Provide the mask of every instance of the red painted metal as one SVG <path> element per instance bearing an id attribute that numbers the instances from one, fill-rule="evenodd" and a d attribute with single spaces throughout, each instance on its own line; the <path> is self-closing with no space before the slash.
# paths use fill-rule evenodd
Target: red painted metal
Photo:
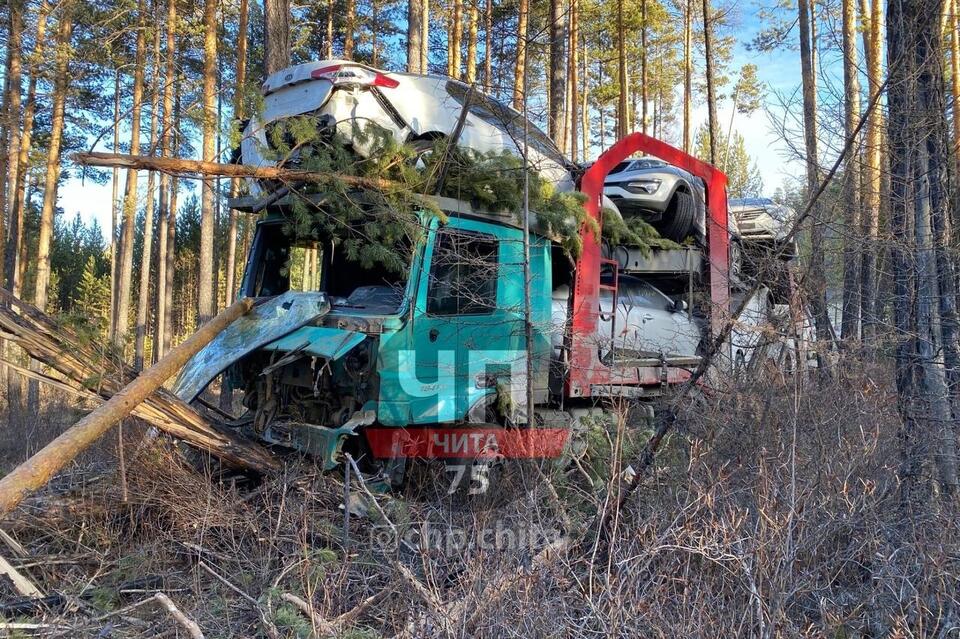
<path id="1" fill-rule="evenodd" d="M 707 254 L 709 265 L 708 279 L 711 302 L 711 333 L 715 335 L 720 329 L 729 308 L 729 239 L 726 188 L 727 178 L 722 171 L 664 142 L 641 133 L 634 133 L 619 141 L 602 155 L 582 176 L 580 190 L 588 197 L 584 205 L 588 215 L 601 225 L 601 199 L 605 177 L 614 166 L 634 153 L 641 152 L 657 157 L 703 179 L 706 185 L 707 221 Z M 590 397 L 595 385 L 648 385 L 662 383 L 660 369 L 653 367 L 610 367 L 600 361 L 595 338 L 599 312 L 600 271 L 602 255 L 598 238 L 586 225 L 583 230 L 583 249 L 577 262 L 574 289 L 570 351 L 570 373 L 567 378 L 566 393 L 567 397 Z M 679 383 L 689 378 L 690 372 L 681 369 L 668 368 L 666 384 Z"/>

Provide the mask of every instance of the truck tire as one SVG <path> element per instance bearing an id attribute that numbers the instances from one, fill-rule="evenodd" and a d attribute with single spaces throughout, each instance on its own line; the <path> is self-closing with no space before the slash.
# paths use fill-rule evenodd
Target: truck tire
<path id="1" fill-rule="evenodd" d="M 677 191 L 674 195 L 664 214 L 661 222 L 656 225 L 657 229 L 662 237 L 679 243 L 686 239 L 693 229 L 695 210 L 695 203 L 692 195 L 684 191 Z"/>

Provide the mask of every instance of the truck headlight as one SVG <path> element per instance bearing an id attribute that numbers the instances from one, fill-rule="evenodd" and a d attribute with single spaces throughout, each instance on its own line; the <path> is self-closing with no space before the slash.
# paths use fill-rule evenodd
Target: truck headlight
<path id="1" fill-rule="evenodd" d="M 661 180 L 657 179 L 652 179 L 648 180 L 637 180 L 629 182 L 626 185 L 627 190 L 634 193 L 643 194 L 653 194 L 658 190 L 661 184 Z"/>

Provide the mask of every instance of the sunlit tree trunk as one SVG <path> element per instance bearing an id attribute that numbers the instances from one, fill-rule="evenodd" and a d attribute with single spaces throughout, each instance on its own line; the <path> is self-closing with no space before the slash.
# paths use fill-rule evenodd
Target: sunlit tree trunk
<path id="1" fill-rule="evenodd" d="M 513 106 L 516 110 L 522 112 L 525 98 L 525 80 L 526 66 L 529 11 L 529 0 L 519 0 L 518 25 L 517 36 L 516 59 L 514 79 Z"/>
<path id="2" fill-rule="evenodd" d="M 170 177 L 166 174 L 160 174 L 159 210 L 160 224 L 158 239 L 158 270 L 156 286 L 157 292 L 155 341 L 154 348 L 154 360 L 159 359 L 169 347 L 169 334 L 170 328 L 167 303 L 168 296 L 167 285 L 167 271 L 172 259 L 175 247 L 173 243 L 168 241 L 168 237 L 171 232 L 169 225 L 174 224 L 175 213 L 172 209 L 170 193 Z M 168 0 L 167 5 L 165 63 L 165 71 L 163 87 L 163 123 L 161 135 L 161 157 L 171 156 L 171 143 L 175 119 L 173 94 L 175 78 L 176 48 L 176 0 Z"/>
<path id="3" fill-rule="evenodd" d="M 290 65 L 291 48 L 290 41 L 290 0 L 264 0 L 264 62 L 266 75 L 274 73 Z M 352 34 L 350 34 L 351 53 L 345 53 L 345 57 L 352 55 Z"/>
<path id="4" fill-rule="evenodd" d="M 49 2 L 42 0 L 38 10 L 35 43 L 29 71 L 30 75 L 23 117 L 23 131 L 20 139 L 17 180 L 14 186 L 12 206 L 10 210 L 10 235 L 6 253 L 5 267 L 8 287 L 16 297 L 21 297 L 23 262 L 20 258 L 26 207 L 26 178 L 29 167 L 29 156 L 32 146 L 32 135 L 37 103 L 37 83 L 41 63 L 45 49 L 47 19 L 49 12 Z"/>
<path id="5" fill-rule="evenodd" d="M 422 13 L 421 54 L 421 65 L 422 73 L 429 73 L 429 15 L 430 11 L 429 6 L 429 0 L 421 0 L 422 4 Z"/>
<path id="6" fill-rule="evenodd" d="M 344 24 L 344 39 L 343 56 L 345 59 L 352 60 L 354 56 L 355 35 L 356 23 L 356 0 L 346 0 L 346 14 Z"/>
<path id="7" fill-rule="evenodd" d="M 70 83 L 69 68 L 71 54 L 70 41 L 72 30 L 71 0 L 63 0 L 60 5 L 60 15 L 57 34 L 57 47 L 50 112 L 51 116 L 51 125 L 49 141 L 46 156 L 46 169 L 44 183 L 44 192 L 38 237 L 37 260 L 34 303 L 40 310 L 46 310 L 47 306 L 50 277 L 50 252 L 57 195 L 57 186 L 60 174 L 61 147 L 63 138 L 65 102 Z"/>
<path id="8" fill-rule="evenodd" d="M 204 45 L 203 90 L 202 156 L 204 161 L 213 161 L 216 156 L 217 131 L 218 127 L 216 106 L 217 94 L 216 88 L 217 72 L 217 0 L 205 0 L 204 21 L 205 29 Z M 201 211 L 198 294 L 198 323 L 202 324 L 212 318 L 215 312 L 215 301 L 213 281 L 216 276 L 213 257 L 216 186 L 214 179 L 204 179 L 201 186 Z"/>
<path id="9" fill-rule="evenodd" d="M 684 8 L 683 53 L 683 102 L 682 106 L 683 118 L 683 150 L 689 153 L 692 148 L 691 114 L 692 110 L 692 0 L 686 0 Z"/>
<path id="10" fill-rule="evenodd" d="M 150 305 L 150 285 L 152 257 L 153 230 L 155 205 L 156 172 L 151 171 L 148 176 L 145 210 L 144 217 L 143 246 L 141 260 L 134 356 L 135 369 L 142 370 L 144 366 L 144 357 Z M 154 156 L 156 146 L 160 92 L 159 85 L 161 61 L 160 30 L 154 28 L 152 88 L 153 92 L 151 108 L 150 135 L 149 153 Z"/>
<path id="11" fill-rule="evenodd" d="M 579 0 L 570 0 L 570 24 L 568 50 L 568 70 L 569 116 L 570 156 L 576 162 L 579 154 L 578 141 L 578 103 L 579 97 L 578 93 L 579 35 Z"/>
<path id="12" fill-rule="evenodd" d="M 326 27 L 326 36 L 324 46 L 324 55 L 325 59 L 332 59 L 334 56 L 333 50 L 334 32 L 334 22 L 333 18 L 334 10 L 334 0 L 327 0 Z"/>
<path id="13" fill-rule="evenodd" d="M 859 191 L 860 182 L 858 153 L 859 145 L 854 141 L 853 151 L 848 155 L 845 165 L 843 189 L 846 234 L 844 240 L 843 267 L 843 289 L 841 335 L 844 340 L 855 340 L 859 337 L 860 297 L 860 250 L 862 240 L 859 236 L 861 228 L 861 205 Z M 842 0 L 842 33 L 844 94 L 844 130 L 847 140 L 853 139 L 860 118 L 860 92 L 857 43 L 856 44 L 857 26 L 856 6 L 854 0 Z"/>
<path id="14" fill-rule="evenodd" d="M 133 250 L 134 244 L 138 191 L 138 171 L 134 169 L 127 169 L 118 261 L 119 265 L 117 285 L 116 318 L 114 342 L 122 347 L 125 343 L 128 331 L 132 284 Z M 131 132 L 130 153 L 137 156 L 140 152 L 140 133 L 144 83 L 146 48 L 146 1 L 140 0 L 138 4 L 138 15 L 133 89 L 130 128 Z"/>
<path id="15" fill-rule="evenodd" d="M 410 73 L 421 73 L 423 72 L 420 66 L 421 58 L 421 37 L 423 28 L 421 23 L 422 17 L 422 6 L 420 0 L 410 0 L 408 4 L 407 27 L 407 71 Z"/>
<path id="16" fill-rule="evenodd" d="M 458 79 L 463 77 L 462 63 L 463 17 L 463 0 L 452 0 L 452 12 L 451 29 L 448 35 L 450 41 L 451 61 L 451 76 Z"/>
<path id="17" fill-rule="evenodd" d="M 477 55 L 479 12 L 477 4 L 475 0 L 469 0 L 467 32 L 468 30 L 468 36 L 464 78 L 467 83 L 472 84 L 476 82 Z"/>
<path id="18" fill-rule="evenodd" d="M 118 220 L 121 204 L 119 197 L 119 169 L 115 168 L 112 171 L 112 188 L 110 238 L 109 252 L 110 260 L 110 309 L 109 334 L 112 338 L 115 332 L 116 322 L 117 281 L 119 272 L 118 249 Z M 121 76 L 118 68 L 114 73 L 113 114 L 112 126 L 113 130 L 113 153 L 119 153 L 119 133 Z"/>
<path id="19" fill-rule="evenodd" d="M 562 148 L 564 146 L 562 141 L 566 78 L 565 77 L 565 37 L 563 25 L 563 0 L 550 0 L 549 5 L 550 10 L 549 37 L 549 63 L 548 67 L 549 89 L 548 114 L 548 135 Z"/>
<path id="20" fill-rule="evenodd" d="M 870 113 L 866 127 L 863 174 L 862 178 L 863 194 L 862 224 L 864 240 L 862 251 L 861 284 L 861 298 L 863 322 L 863 337 L 866 342 L 872 342 L 875 336 L 878 319 L 878 280 L 877 275 L 878 241 L 881 201 L 881 146 L 883 142 L 883 118 L 881 109 L 876 108 Z M 868 89 L 868 100 L 872 102 L 881 89 L 882 75 L 881 45 L 882 7 L 880 0 L 861 0 L 861 13 L 864 25 L 862 30 Z"/>
<path id="21" fill-rule="evenodd" d="M 8 133 L 7 146 L 5 153 L 7 160 L 7 172 L 5 176 L 0 175 L 0 180 L 6 178 L 6 192 L 0 204 L 0 256 L 0 281 L 4 281 L 3 274 L 5 263 L 6 215 L 14 210 L 14 201 L 16 197 L 16 185 L 19 181 L 19 172 L 27 168 L 20 166 L 22 87 L 23 7 L 22 0 L 9 0 L 7 8 L 9 25 L 7 44 L 9 52 L 9 61 L 6 79 L 7 88 L 6 109 L 6 122 Z"/>
<path id="22" fill-rule="evenodd" d="M 617 137 L 622 139 L 630 132 L 629 110 L 629 83 L 627 70 L 626 49 L 626 33 L 624 23 L 624 0 L 617 0 L 616 30 L 617 34 L 618 88 L 619 86 L 617 118 Z"/>
<path id="23" fill-rule="evenodd" d="M 647 0 L 641 0 L 640 6 L 641 16 L 641 47 L 640 52 L 641 84 L 641 131 L 647 134 L 648 118 L 648 76 L 647 35 L 648 31 L 647 16 Z"/>

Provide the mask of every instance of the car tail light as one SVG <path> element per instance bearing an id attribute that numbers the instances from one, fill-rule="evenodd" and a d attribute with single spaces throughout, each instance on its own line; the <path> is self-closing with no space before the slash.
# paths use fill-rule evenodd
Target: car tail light
<path id="1" fill-rule="evenodd" d="M 368 69 L 358 65 L 334 65 L 318 68 L 311 72 L 311 79 L 326 79 L 335 85 L 340 84 L 356 84 L 368 86 L 375 86 L 385 88 L 395 88 L 400 85 L 398 81 L 380 72 Z"/>

